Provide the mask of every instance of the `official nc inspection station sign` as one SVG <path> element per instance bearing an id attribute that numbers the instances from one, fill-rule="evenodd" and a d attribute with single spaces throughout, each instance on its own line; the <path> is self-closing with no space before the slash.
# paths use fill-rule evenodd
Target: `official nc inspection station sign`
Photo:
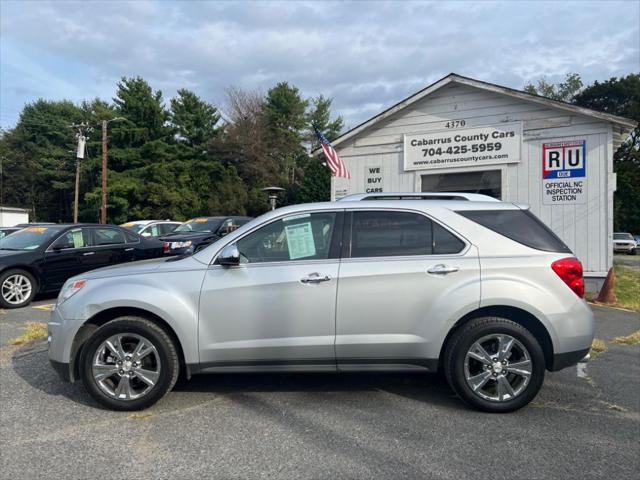
<path id="1" fill-rule="evenodd" d="M 542 145 L 542 190 L 543 204 L 547 205 L 566 204 L 581 204 L 586 203 L 586 140 L 572 140 L 544 143 Z"/>
<path id="2" fill-rule="evenodd" d="M 462 167 L 508 163 L 516 163 L 520 161 L 522 126 L 521 122 L 499 124 L 498 125 L 411 134 L 404 135 L 404 170 L 420 170 L 440 168 Z"/>

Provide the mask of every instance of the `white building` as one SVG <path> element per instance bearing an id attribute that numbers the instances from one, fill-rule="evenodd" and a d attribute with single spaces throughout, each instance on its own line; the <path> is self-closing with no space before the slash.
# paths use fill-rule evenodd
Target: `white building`
<path id="1" fill-rule="evenodd" d="M 0 227 L 9 227 L 14 226 L 18 224 L 25 223 L 29 223 L 29 210 L 25 209 L 9 207 L 0 206 Z"/>
<path id="2" fill-rule="evenodd" d="M 358 192 L 398 192 L 451 191 L 485 193 L 506 201 L 530 205 L 532 211 L 556 232 L 583 262 L 588 290 L 598 289 L 612 264 L 613 194 L 616 188 L 616 176 L 613 170 L 613 154 L 636 125 L 634 121 L 457 75 L 452 73 L 345 133 L 332 143 L 350 171 L 351 179 L 337 178 L 332 181 L 331 199 Z"/>

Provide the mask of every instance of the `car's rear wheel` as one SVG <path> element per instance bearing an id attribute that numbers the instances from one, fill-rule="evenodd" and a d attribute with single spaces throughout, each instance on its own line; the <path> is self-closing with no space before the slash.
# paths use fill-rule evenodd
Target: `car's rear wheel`
<path id="1" fill-rule="evenodd" d="M 538 341 L 529 331 L 520 325 L 507 319 L 491 317 L 485 317 L 473 320 L 465 325 L 452 336 L 445 353 L 444 368 L 447 379 L 454 391 L 467 403 L 483 411 L 501 413 L 514 411 L 528 404 L 537 394 L 543 384 L 545 369 L 544 353 Z"/>
<path id="2" fill-rule="evenodd" d="M 37 293 L 37 283 L 34 277 L 29 272 L 19 269 L 11 269 L 0 274 L 0 306 L 7 309 L 19 308 L 29 305 Z"/>
<path id="3" fill-rule="evenodd" d="M 153 322 L 144 318 L 134 317 L 120 317 L 105 324 L 96 331 L 83 347 L 80 358 L 81 374 L 84 385 L 93 398 L 106 407 L 117 410 L 139 410 L 151 406 L 173 388 L 178 377 L 179 369 L 179 360 L 176 348 L 172 340 L 163 329 Z"/>

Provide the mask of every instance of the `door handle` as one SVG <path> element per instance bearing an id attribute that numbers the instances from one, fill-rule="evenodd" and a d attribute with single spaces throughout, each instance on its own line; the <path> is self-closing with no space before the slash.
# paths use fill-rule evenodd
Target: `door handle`
<path id="1" fill-rule="evenodd" d="M 85 256 L 93 255 L 96 253 L 92 251 L 90 252 L 86 252 L 81 255 Z"/>
<path id="2" fill-rule="evenodd" d="M 438 264 L 431 267 L 427 270 L 427 273 L 435 275 L 445 275 L 451 273 L 457 272 L 459 269 L 458 267 L 450 267 L 444 264 Z"/>
<path id="3" fill-rule="evenodd" d="M 306 277 L 303 277 L 300 281 L 301 283 L 306 284 L 315 284 L 330 281 L 331 277 L 327 275 L 321 276 L 319 273 L 315 272 L 310 274 Z"/>

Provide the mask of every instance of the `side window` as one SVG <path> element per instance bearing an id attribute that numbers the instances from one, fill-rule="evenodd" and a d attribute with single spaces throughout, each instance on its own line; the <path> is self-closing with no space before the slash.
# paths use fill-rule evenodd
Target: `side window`
<path id="1" fill-rule="evenodd" d="M 465 247 L 465 243 L 437 223 L 433 223 L 433 254 L 452 254 L 459 253 Z"/>
<path id="2" fill-rule="evenodd" d="M 111 228 L 94 228 L 94 245 L 97 246 L 125 244 L 125 235 L 122 231 Z"/>
<path id="3" fill-rule="evenodd" d="M 52 249 L 59 250 L 64 249 L 83 248 L 91 245 L 89 230 L 85 228 L 77 228 L 68 231 L 55 241 L 51 246 Z"/>
<path id="4" fill-rule="evenodd" d="M 380 211 L 355 211 L 353 215 L 351 251 L 351 258 L 366 257 L 377 257 L 423 255 L 432 254 L 432 222 L 427 218 L 418 214 L 406 212 Z"/>
<path id="5" fill-rule="evenodd" d="M 160 235 L 158 223 L 150 226 L 143 230 L 143 232 L 147 234 L 146 236 L 156 237 Z"/>
<path id="6" fill-rule="evenodd" d="M 336 213 L 331 212 L 294 215 L 271 223 L 263 227 L 238 241 L 237 246 L 241 255 L 241 263 L 251 263 L 276 262 L 295 260 L 318 259 L 329 259 L 336 221 Z"/>
<path id="7" fill-rule="evenodd" d="M 125 234 L 127 243 L 137 243 L 140 241 L 138 235 L 135 234 L 135 233 L 127 231 L 125 231 Z"/>
<path id="8" fill-rule="evenodd" d="M 170 233 L 181 224 L 174 224 L 168 223 L 166 224 L 161 224 L 159 225 L 161 234 L 166 234 Z"/>

